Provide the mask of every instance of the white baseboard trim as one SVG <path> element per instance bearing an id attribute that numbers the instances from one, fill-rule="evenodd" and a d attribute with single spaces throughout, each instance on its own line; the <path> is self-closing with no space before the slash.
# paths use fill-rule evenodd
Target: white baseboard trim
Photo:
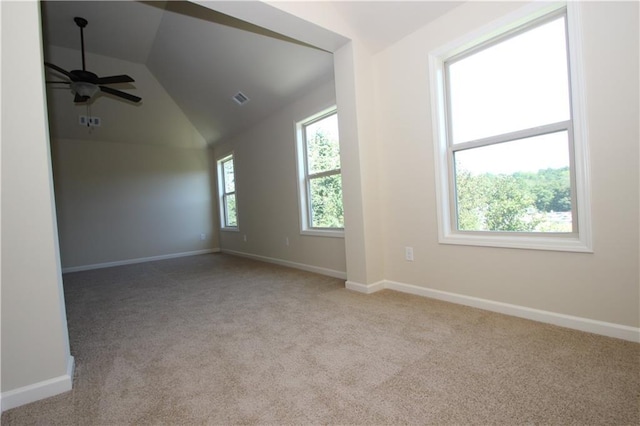
<path id="1" fill-rule="evenodd" d="M 148 262 L 183 257 L 219 252 L 220 252 L 220 248 L 215 248 L 211 249 L 207 249 L 185 252 L 154 256 L 141 258 L 129 259 L 118 261 L 70 267 L 62 267 L 62 273 L 77 272 L 125 265 Z"/>
<path id="2" fill-rule="evenodd" d="M 72 389 L 75 365 L 73 356 L 69 356 L 67 362 L 67 369 L 66 374 L 50 379 L 5 392 L 1 394 L 0 399 L 1 411 L 3 412 L 10 409 L 69 391 Z"/>
<path id="3" fill-rule="evenodd" d="M 449 302 L 536 321 L 591 333 L 640 343 L 640 328 L 611 323 L 536 309 L 454 293 L 388 280 L 384 280 L 373 284 L 366 285 L 347 281 L 346 288 L 368 294 L 384 289 L 388 289 Z"/>
<path id="4" fill-rule="evenodd" d="M 221 252 L 229 254 L 265 262 L 293 268 L 341 279 L 346 280 L 346 272 L 310 265 L 295 262 L 281 259 L 274 258 L 248 253 L 232 250 L 222 249 Z"/>
<path id="5" fill-rule="evenodd" d="M 375 283 L 369 284 L 364 284 L 352 281 L 346 281 L 345 286 L 347 289 L 358 292 L 366 294 L 371 294 L 384 289 L 385 287 L 385 281 L 379 281 Z"/>

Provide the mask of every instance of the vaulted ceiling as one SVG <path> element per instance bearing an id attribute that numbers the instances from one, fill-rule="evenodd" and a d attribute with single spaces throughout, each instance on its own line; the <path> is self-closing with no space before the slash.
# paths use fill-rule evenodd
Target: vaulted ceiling
<path id="1" fill-rule="evenodd" d="M 208 143 L 212 144 L 257 122 L 293 100 L 304 92 L 333 78 L 333 54 L 191 2 L 175 1 L 42 1 L 43 44 L 80 49 L 79 29 L 72 20 L 76 15 L 86 18 L 89 23 L 84 34 L 86 51 L 145 65 L 162 85 Z M 454 2 L 339 2 L 324 2 L 339 12 L 373 52 L 380 50 L 458 5 Z M 239 90 L 251 100 L 240 107 L 231 99 Z M 57 64 L 67 69 L 81 68 L 79 64 Z M 214 10 L 217 2 L 210 2 Z"/>

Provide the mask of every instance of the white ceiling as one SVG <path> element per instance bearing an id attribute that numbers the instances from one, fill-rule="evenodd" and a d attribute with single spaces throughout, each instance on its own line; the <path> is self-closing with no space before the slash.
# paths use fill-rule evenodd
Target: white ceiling
<path id="1" fill-rule="evenodd" d="M 275 110 L 287 104 L 312 86 L 322 84 L 333 77 L 333 59 L 331 54 L 190 2 L 108 1 L 42 1 L 44 44 L 80 49 L 79 31 L 72 18 L 80 15 L 90 22 L 84 32 L 86 51 L 146 65 L 208 142 L 213 143 L 259 121 Z M 460 4 L 459 2 L 403 1 L 325 1 L 326 7 L 334 8 L 374 52 L 383 49 Z M 241 90 L 251 101 L 239 108 L 230 98 Z M 66 69 L 80 69 L 80 55 L 77 64 L 57 64 Z M 210 2 L 210 6 L 215 8 L 216 2 Z"/>
<path id="2" fill-rule="evenodd" d="M 433 1 L 429 0 L 397 1 L 364 1 L 334 1 L 330 2 L 341 14 L 345 20 L 364 41 L 372 52 L 378 52 L 398 41 L 426 24 L 434 20 L 463 3 L 459 1 Z"/>

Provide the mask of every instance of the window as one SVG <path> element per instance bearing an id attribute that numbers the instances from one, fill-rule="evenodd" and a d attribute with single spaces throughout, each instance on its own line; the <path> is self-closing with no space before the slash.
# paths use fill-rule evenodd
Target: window
<path id="1" fill-rule="evenodd" d="M 221 228 L 229 230 L 238 230 L 238 222 L 236 200 L 235 173 L 234 168 L 234 162 L 233 153 L 217 161 L 218 173 L 219 202 L 220 210 Z"/>
<path id="2" fill-rule="evenodd" d="M 302 233 L 329 236 L 343 236 L 344 218 L 342 196 L 342 188 L 337 113 L 335 107 L 313 116 L 297 124 L 298 142 L 297 146 L 301 223 Z"/>
<path id="3" fill-rule="evenodd" d="M 435 143 L 438 190 L 440 241 L 446 243 L 590 252 L 590 234 L 586 163 L 586 142 L 581 131 L 580 111 L 583 101 L 576 96 L 579 79 L 576 56 L 571 53 L 570 20 L 565 7 L 552 6 L 553 10 L 539 10 L 526 20 L 509 17 L 520 25 L 507 24 L 498 31 L 494 28 L 486 30 L 493 36 L 464 42 L 464 47 L 449 47 L 430 55 L 434 103 Z"/>

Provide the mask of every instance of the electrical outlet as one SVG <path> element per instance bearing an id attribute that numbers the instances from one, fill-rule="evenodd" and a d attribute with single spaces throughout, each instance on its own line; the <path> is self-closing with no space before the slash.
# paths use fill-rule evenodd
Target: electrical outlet
<path id="1" fill-rule="evenodd" d="M 246 242 L 247 242 L 247 236 L 245 233 L 243 236 L 243 241 Z"/>
<path id="2" fill-rule="evenodd" d="M 200 236 L 200 240 L 203 241 L 206 239 L 206 235 L 205 233 L 201 233 Z"/>
<path id="3" fill-rule="evenodd" d="M 285 245 L 288 246 L 289 246 L 289 238 L 287 237 L 285 237 Z"/>
<path id="4" fill-rule="evenodd" d="M 405 259 L 408 261 L 414 261 L 414 257 L 413 248 L 411 247 L 405 247 Z"/>

